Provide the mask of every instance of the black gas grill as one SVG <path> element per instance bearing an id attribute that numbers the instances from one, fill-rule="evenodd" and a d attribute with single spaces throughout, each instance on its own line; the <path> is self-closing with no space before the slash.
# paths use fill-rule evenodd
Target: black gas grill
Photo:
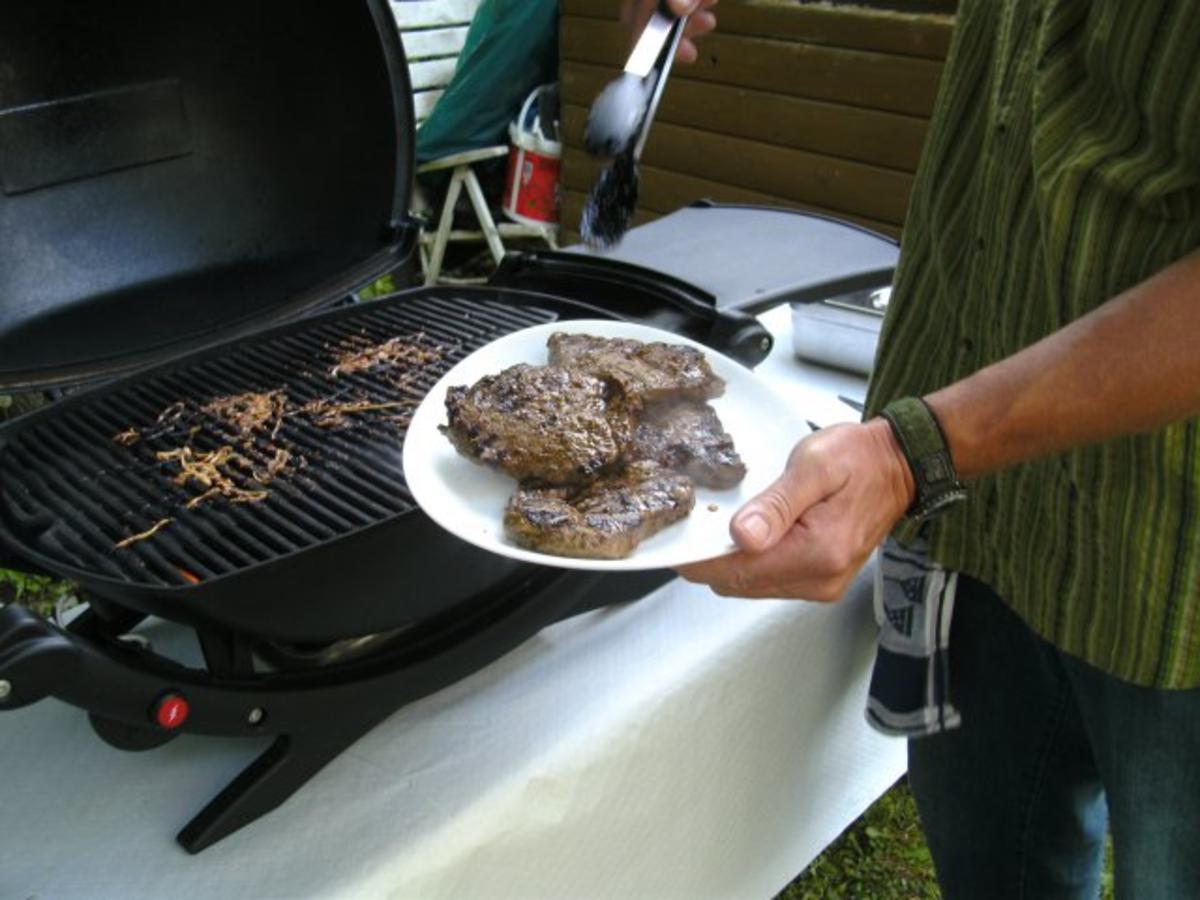
<path id="1" fill-rule="evenodd" d="M 470 674 L 557 619 L 595 606 L 640 596 L 666 573 L 605 578 L 530 565 L 485 553 L 439 528 L 413 504 L 400 462 L 409 414 L 442 373 L 481 345 L 518 329 L 566 318 L 619 317 L 650 323 L 710 344 L 752 365 L 765 356 L 771 339 L 751 316 L 718 309 L 713 297 L 686 283 L 636 266 L 547 251 L 511 257 L 486 288 L 418 288 L 368 303 L 345 303 L 351 292 L 410 258 L 416 229 L 406 216 L 412 169 L 412 113 L 405 61 L 386 0 L 321 3 L 300 15 L 286 0 L 220 1 L 166 10 L 151 0 L 110 5 L 74 0 L 22 0 L 6 7 L 0 52 L 0 390 L 65 391 L 63 399 L 0 428 L 0 564 L 69 579 L 86 605 L 69 623 L 45 621 L 18 607 L 0 608 L 0 712 L 53 696 L 84 709 L 99 737 L 118 748 L 144 751 L 186 733 L 274 737 L 272 745 L 190 822 L 178 840 L 197 852 L 280 804 L 320 768 L 397 707 Z M 136 631 L 148 615 L 194 631 L 203 664 L 186 664 L 155 651 Z M 250 427 L 210 410 L 243 395 L 257 395 L 268 416 Z M 345 360 L 400 341 L 406 352 L 357 366 Z"/>
<path id="2" fill-rule="evenodd" d="M 273 743 L 178 834 L 182 846 L 195 853 L 278 806 L 326 763 L 399 707 L 473 672 L 565 615 L 643 595 L 669 573 L 605 575 L 538 567 L 485 553 L 438 527 L 414 505 L 401 464 L 407 417 L 442 373 L 478 346 L 523 327 L 572 318 L 616 317 L 651 324 L 707 344 L 753 367 L 769 353 L 772 338 L 751 315 L 719 306 L 714 296 L 662 271 L 705 263 L 719 282 L 744 268 L 748 304 L 774 303 L 880 277 L 895 249 L 858 229 L 808 218 L 798 237 L 769 214 L 730 210 L 741 246 L 707 225 L 682 236 L 653 224 L 654 268 L 567 253 L 510 255 L 485 288 L 418 288 L 364 304 L 345 304 L 349 294 L 411 258 L 416 228 L 407 215 L 412 170 L 412 113 L 407 68 L 387 0 L 344 0 L 297 9 L 289 0 L 220 1 L 164 8 L 154 0 L 101 4 L 86 0 L 18 0 L 5 6 L 0 57 L 0 391 L 51 390 L 66 397 L 0 428 L 0 565 L 70 579 L 85 606 L 69 623 L 50 622 L 17 607 L 0 608 L 0 713 L 52 696 L 85 710 L 98 736 L 117 748 L 146 751 L 184 734 L 273 737 Z M 136 629 L 150 615 L 194 632 L 201 662 L 185 664 L 148 646 Z M 270 397 L 266 418 L 250 429 L 210 409 L 246 393 Z M 347 365 L 346 358 L 396 340 L 407 349 L 368 366 Z M 212 475 L 183 477 L 185 464 L 217 459 L 225 486 L 213 493 Z M 796 286 L 791 283 L 795 249 L 803 244 L 816 262 Z"/>
<path id="3" fill-rule="evenodd" d="M 22 564 L 75 581 L 89 609 L 64 629 L 16 608 L 0 610 L 0 677 L 11 686 L 2 707 L 15 708 L 52 694 L 87 710 L 97 733 L 115 747 L 146 750 L 186 732 L 232 735 L 278 735 L 278 741 L 179 835 L 185 847 L 196 852 L 278 804 L 330 759 L 399 705 L 460 678 L 563 615 L 637 596 L 665 576 L 609 578 L 547 570 L 488 554 L 445 533 L 414 506 L 400 465 L 407 416 L 439 376 L 469 352 L 510 331 L 563 318 L 608 315 L 631 305 L 674 320 L 680 333 L 737 335 L 733 349 L 758 358 L 770 339 L 740 313 L 721 314 L 699 292 L 681 302 L 678 284 L 663 280 L 657 299 L 644 283 L 595 280 L 595 263 L 582 263 L 575 289 L 602 300 L 598 306 L 531 290 L 426 288 L 327 313 L 195 354 L 72 396 L 0 429 L 0 538 Z M 176 468 L 161 455 L 182 442 L 200 456 L 230 446 L 245 458 L 244 485 L 283 447 L 304 466 L 279 472 L 257 502 L 235 502 L 222 495 L 194 506 L 205 486 L 179 482 Z M 316 401 L 364 405 L 328 429 L 302 415 L 282 415 L 248 435 L 191 415 L 222 396 L 271 392 L 297 411 Z M 204 655 L 204 669 L 185 668 L 127 637 L 150 614 L 194 627 Z M 425 350 L 417 367 L 387 363 L 343 374 L 335 371 L 348 350 L 385 344 L 395 338 Z M 510 261 L 502 280 L 533 282 L 548 268 L 559 278 L 571 261 L 553 254 Z M 619 298 L 602 303 L 613 283 L 622 285 Z M 605 266 L 610 279 L 625 269 Z"/>

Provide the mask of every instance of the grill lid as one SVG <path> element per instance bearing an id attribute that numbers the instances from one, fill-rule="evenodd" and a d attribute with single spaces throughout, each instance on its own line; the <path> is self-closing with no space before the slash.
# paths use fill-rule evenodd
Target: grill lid
<path id="1" fill-rule="evenodd" d="M 217 0 L 196 4 L 163 4 L 149 0 L 109 4 L 83 0 L 21 0 L 6 4 L 0 38 L 0 388 L 36 387 L 108 374 L 229 338 L 302 311 L 374 278 L 396 264 L 408 249 L 405 221 L 412 176 L 413 116 L 407 66 L 387 0 L 343 0 L 298 8 L 289 0 Z"/>

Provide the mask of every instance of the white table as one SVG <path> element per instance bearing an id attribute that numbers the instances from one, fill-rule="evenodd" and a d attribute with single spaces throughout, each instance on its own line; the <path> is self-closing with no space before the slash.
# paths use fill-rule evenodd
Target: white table
<path id="1" fill-rule="evenodd" d="M 278 810 L 194 858 L 174 844 L 173 834 L 265 745 L 230 739 L 186 737 L 144 755 L 111 750 L 93 735 L 82 712 L 52 700 L 0 716 L 0 899 L 123 898 L 584 898 L 771 898 L 904 771 L 905 743 L 875 735 L 862 718 L 875 631 L 865 577 L 838 606 L 723 599 L 678 580 L 635 603 L 595 611 L 555 625 L 502 659 L 452 687 L 402 709 L 344 753 Z M 779 342 L 760 370 L 818 423 L 854 417 L 834 396 L 840 392 L 861 396 L 862 380 L 794 363 L 787 307 L 763 316 Z"/>

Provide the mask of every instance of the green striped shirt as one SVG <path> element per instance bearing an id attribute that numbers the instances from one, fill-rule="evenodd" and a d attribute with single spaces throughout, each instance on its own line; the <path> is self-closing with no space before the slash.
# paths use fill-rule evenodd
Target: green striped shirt
<path id="1" fill-rule="evenodd" d="M 928 393 L 1028 346 L 1200 246 L 1200 3 L 1185 0 L 963 0 L 904 232 L 900 268 L 882 337 L 868 405 L 872 414 L 895 397 Z M 1200 687 L 1200 421 L 1193 418 L 1149 435 L 1116 440 L 1017 467 L 973 484 L 971 499 L 935 523 L 931 537 L 935 560 L 991 584 L 1029 625 L 1057 647 L 1127 681 L 1166 688 Z"/>

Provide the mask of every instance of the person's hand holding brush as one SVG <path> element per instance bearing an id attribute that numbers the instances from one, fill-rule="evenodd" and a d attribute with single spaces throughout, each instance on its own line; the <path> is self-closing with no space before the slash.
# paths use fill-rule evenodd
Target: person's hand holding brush
<path id="1" fill-rule="evenodd" d="M 666 0 L 668 7 L 675 16 L 691 15 L 676 55 L 676 62 L 688 64 L 696 61 L 698 53 L 694 40 L 713 30 L 716 24 L 716 15 L 713 9 L 719 0 Z M 640 34 L 660 0 L 622 0 L 620 19 L 635 37 Z"/>
<path id="2" fill-rule="evenodd" d="M 694 39 L 716 27 L 716 17 L 712 10 L 718 0 L 622 0 L 621 19 L 630 28 L 632 52 L 621 73 L 602 90 L 591 106 L 583 136 L 584 148 L 595 157 L 609 160 L 590 191 L 580 219 L 580 233 L 585 243 L 594 249 L 615 247 L 632 223 L 637 208 L 639 189 L 638 163 L 654 112 L 673 62 L 693 63 L 698 57 Z M 674 60 L 668 58 L 663 48 L 678 44 Z M 655 13 L 664 6 L 673 18 Z M 687 15 L 681 31 L 679 19 Z"/>

